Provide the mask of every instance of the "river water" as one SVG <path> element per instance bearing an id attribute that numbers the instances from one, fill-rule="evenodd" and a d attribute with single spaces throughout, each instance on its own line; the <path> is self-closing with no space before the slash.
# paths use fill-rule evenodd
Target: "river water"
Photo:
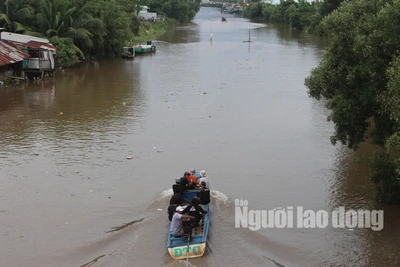
<path id="1" fill-rule="evenodd" d="M 108 59 L 61 71 L 52 79 L 0 89 L 0 266 L 185 266 L 185 261 L 173 261 L 166 248 L 168 222 L 166 211 L 174 179 L 190 168 L 208 171 L 213 197 L 208 247 L 204 257 L 190 260 L 190 266 L 393 266 L 400 265 L 400 207 L 378 204 L 374 198 L 374 186 L 365 178 L 368 169 L 354 160 L 363 154 L 371 154 L 375 147 L 363 144 L 358 152 L 352 152 L 341 146 L 331 146 L 329 139 L 335 127 L 325 119 L 329 114 L 323 102 L 310 99 L 303 84 L 311 69 L 317 66 L 324 52 L 326 41 L 285 27 L 251 23 L 243 18 L 228 15 L 225 24 L 217 8 L 202 8 L 191 24 L 178 27 L 155 41 L 158 50 L 154 55 L 137 56 L 134 60 Z M 314 211 L 323 210 L 330 212 L 338 208 L 384 210 L 384 230 L 335 228 L 330 224 L 322 228 L 262 228 L 257 231 L 235 227 L 235 199 L 247 200 L 249 209 L 262 210 L 292 207 L 295 211 L 300 207 Z"/>

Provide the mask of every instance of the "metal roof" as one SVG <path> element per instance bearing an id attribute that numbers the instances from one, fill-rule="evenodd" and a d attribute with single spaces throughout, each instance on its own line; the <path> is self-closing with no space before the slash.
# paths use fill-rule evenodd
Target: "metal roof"
<path id="1" fill-rule="evenodd" d="M 29 48 L 40 48 L 48 50 L 56 51 L 56 47 L 50 44 L 46 43 L 39 42 L 35 41 L 30 41 L 24 45 Z"/>
<path id="2" fill-rule="evenodd" d="M 22 61 L 25 59 L 30 57 L 31 56 L 27 53 L 23 51 L 11 43 L 3 40 L 0 40 L 0 66 L 7 65 Z"/>
<path id="3" fill-rule="evenodd" d="M 12 42 L 17 45 L 22 47 L 35 48 L 40 48 L 42 49 L 56 51 L 56 47 L 51 44 L 48 39 L 35 37 L 33 36 L 21 34 L 12 33 L 8 32 L 1 32 L 0 35 L 0 39 L 2 40 L 6 40 Z"/>
<path id="4" fill-rule="evenodd" d="M 30 35 L 19 34 L 8 32 L 1 32 L 0 35 L 1 39 L 20 43 L 27 43 L 30 41 L 34 41 L 44 43 L 49 43 L 49 40 L 44 38 L 35 37 Z"/>

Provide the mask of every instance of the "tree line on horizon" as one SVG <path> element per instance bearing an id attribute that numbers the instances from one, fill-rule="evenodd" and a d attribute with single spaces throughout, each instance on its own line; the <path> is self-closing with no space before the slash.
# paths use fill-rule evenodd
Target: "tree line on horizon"
<path id="1" fill-rule="evenodd" d="M 275 22 L 289 24 L 293 28 L 301 30 L 305 30 L 313 33 L 323 35 L 325 34 L 323 25 L 319 25 L 322 19 L 336 9 L 344 0 L 319 0 L 310 2 L 306 0 L 301 0 L 297 1 L 291 0 L 283 0 L 278 4 L 265 3 L 260 0 L 249 0 L 249 6 L 244 11 L 244 17 L 248 18 L 252 20 L 267 22 Z"/>
<path id="2" fill-rule="evenodd" d="M 57 62 L 61 65 L 71 65 L 91 57 L 116 55 L 120 53 L 122 47 L 140 33 L 145 24 L 141 22 L 138 16 L 140 5 L 145 5 L 155 12 L 162 12 L 169 18 L 181 23 L 190 22 L 200 8 L 200 0 L 188 2 L 184 0 L 70 0 L 0 0 L 0 27 L 9 32 L 32 35 L 49 39 L 57 48 Z"/>

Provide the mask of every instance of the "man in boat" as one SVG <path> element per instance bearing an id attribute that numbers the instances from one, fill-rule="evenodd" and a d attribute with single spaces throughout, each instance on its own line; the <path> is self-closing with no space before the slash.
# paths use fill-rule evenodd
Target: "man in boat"
<path id="1" fill-rule="evenodd" d="M 201 204 L 205 205 L 209 204 L 210 200 L 210 191 L 206 186 L 206 182 L 202 181 L 204 182 L 201 182 L 201 188 L 199 192 L 198 194 L 197 192 L 197 196 L 199 199 L 199 204 Z"/>
<path id="2" fill-rule="evenodd" d="M 196 180 L 195 175 L 196 172 L 194 168 L 191 168 L 189 172 L 190 174 L 188 178 L 188 179 L 192 184 L 196 184 Z"/>
<path id="3" fill-rule="evenodd" d="M 183 226 L 182 219 L 186 220 L 189 219 L 194 219 L 194 217 L 189 215 L 182 215 L 184 208 L 180 206 L 179 205 L 176 209 L 176 212 L 173 214 L 170 226 L 170 234 L 174 236 L 181 236 L 184 234 L 184 230 Z"/>
<path id="4" fill-rule="evenodd" d="M 175 183 L 172 187 L 174 195 L 177 191 L 180 191 L 182 193 L 181 191 L 180 180 L 182 178 L 178 177 L 175 179 Z"/>
<path id="5" fill-rule="evenodd" d="M 168 207 L 167 211 L 168 215 L 169 221 L 171 221 L 174 214 L 176 212 L 177 206 L 176 204 L 170 204 Z"/>
<path id="6" fill-rule="evenodd" d="M 183 197 L 181 193 L 180 189 L 171 197 L 170 201 L 170 205 L 173 204 L 178 205 L 182 205 L 183 203 Z"/>
<path id="7" fill-rule="evenodd" d="M 190 168 L 190 173 L 192 173 L 193 174 L 195 179 L 196 179 L 196 182 L 201 176 L 199 172 L 197 172 L 193 167 L 191 170 Z"/>
<path id="8" fill-rule="evenodd" d="M 199 199 L 197 198 L 193 198 L 190 205 L 186 207 L 183 211 L 183 213 L 189 212 L 189 215 L 195 218 L 195 222 L 193 226 L 196 226 L 207 212 L 200 206 L 199 205 Z"/>
<path id="9" fill-rule="evenodd" d="M 202 170 L 200 173 L 201 177 L 199 181 L 200 185 L 203 181 L 204 182 L 206 183 L 206 187 L 209 188 L 210 188 L 210 186 L 207 174 L 205 170 Z"/>
<path id="10" fill-rule="evenodd" d="M 189 179 L 190 174 L 189 172 L 185 172 L 183 177 L 180 180 L 180 184 L 181 192 L 183 193 L 185 190 L 194 188 L 194 186 L 190 180 Z"/>

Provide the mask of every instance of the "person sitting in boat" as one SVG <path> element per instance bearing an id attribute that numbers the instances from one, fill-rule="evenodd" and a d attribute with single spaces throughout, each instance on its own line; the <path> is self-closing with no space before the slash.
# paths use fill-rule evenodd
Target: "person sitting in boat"
<path id="1" fill-rule="evenodd" d="M 197 183 L 198 181 L 198 179 L 202 177 L 201 176 L 199 172 L 195 172 L 197 171 L 193 168 L 190 170 L 190 174 L 191 172 L 193 174 L 196 181 Z"/>
<path id="2" fill-rule="evenodd" d="M 183 226 L 182 219 L 186 220 L 187 219 L 194 219 L 194 217 L 189 215 L 182 215 L 184 208 L 180 206 L 179 205 L 176 209 L 175 213 L 173 214 L 171 222 L 169 231 L 172 236 L 177 236 L 175 237 L 181 236 L 184 234 L 184 230 Z"/>
<path id="3" fill-rule="evenodd" d="M 171 197 L 170 202 L 170 204 L 181 205 L 183 204 L 183 197 L 181 193 L 180 189 Z"/>
<path id="4" fill-rule="evenodd" d="M 205 170 L 202 170 L 200 173 L 201 177 L 199 181 L 200 185 L 203 181 L 204 182 L 206 183 L 206 187 L 209 188 L 210 188 L 210 186 L 207 174 Z"/>
<path id="5" fill-rule="evenodd" d="M 189 172 L 190 174 L 188 178 L 188 179 L 192 184 L 196 184 L 196 179 L 194 175 L 196 172 L 194 168 L 191 168 Z"/>
<path id="6" fill-rule="evenodd" d="M 189 212 L 189 215 L 195 218 L 195 222 L 193 226 L 196 226 L 207 212 L 200 206 L 199 205 L 199 199 L 197 198 L 193 198 L 190 205 L 186 207 L 183 211 L 183 213 Z"/>
<path id="7" fill-rule="evenodd" d="M 206 182 L 203 181 L 201 184 L 201 188 L 199 192 L 198 194 L 197 192 L 197 196 L 199 200 L 199 204 L 201 204 L 206 205 L 210 203 L 210 191 L 206 186 Z"/>
<path id="8" fill-rule="evenodd" d="M 194 186 L 190 180 L 189 179 L 190 174 L 189 172 L 185 172 L 183 177 L 180 180 L 180 185 L 181 191 L 182 193 L 186 190 L 195 188 L 194 187 Z"/>
<path id="9" fill-rule="evenodd" d="M 170 204 L 168 207 L 167 211 L 168 215 L 169 221 L 171 221 L 174 213 L 175 213 L 178 206 L 175 204 Z"/>
<path id="10" fill-rule="evenodd" d="M 175 179 L 175 183 L 172 187 L 174 195 L 177 191 L 180 191 L 182 193 L 181 191 L 180 180 L 182 178 L 178 177 Z"/>

